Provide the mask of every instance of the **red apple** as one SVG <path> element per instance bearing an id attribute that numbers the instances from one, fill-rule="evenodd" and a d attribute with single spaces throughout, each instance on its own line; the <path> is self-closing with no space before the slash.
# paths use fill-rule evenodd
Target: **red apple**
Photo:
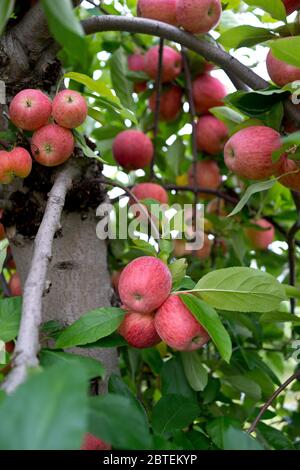
<path id="1" fill-rule="evenodd" d="M 197 162 L 196 177 L 196 183 L 198 187 L 205 189 L 213 190 L 217 190 L 221 183 L 222 179 L 218 165 L 214 160 L 205 160 Z M 194 171 L 192 166 L 189 171 L 189 183 L 192 187 L 194 184 Z M 199 196 L 205 199 L 209 199 L 213 197 L 205 193 L 200 193 Z"/>
<path id="2" fill-rule="evenodd" d="M 56 124 L 50 124 L 43 127 L 34 133 L 31 142 L 31 151 L 36 161 L 45 166 L 50 167 L 60 165 L 70 158 L 74 150 L 75 143 L 73 135 L 71 131 Z"/>
<path id="3" fill-rule="evenodd" d="M 231 137 L 225 146 L 224 153 L 225 163 L 229 169 L 239 176 L 245 178 L 252 180 L 262 180 L 267 179 L 274 175 L 280 166 L 282 159 L 275 163 L 272 162 L 272 153 L 281 147 L 281 143 L 280 134 L 272 128 L 264 126 L 250 126 L 239 131 Z"/>
<path id="4" fill-rule="evenodd" d="M 138 72 L 140 71 L 144 71 L 144 57 L 142 54 L 136 53 L 135 54 L 129 55 L 128 58 L 128 68 L 130 71 L 134 71 Z M 147 82 L 138 82 L 134 84 L 134 90 L 137 94 L 138 93 L 145 91 L 147 87 Z"/>
<path id="5" fill-rule="evenodd" d="M 146 182 L 147 183 L 142 183 L 138 184 L 132 188 L 132 192 L 135 197 L 139 200 L 152 199 L 157 201 L 161 203 L 162 204 L 167 204 L 168 202 L 168 194 L 164 188 L 158 184 L 154 183 L 150 183 Z M 135 201 L 131 202 L 135 203 Z"/>
<path id="6" fill-rule="evenodd" d="M 170 293 L 172 285 L 172 277 L 170 271 L 162 261 L 157 258 L 149 256 L 143 256 L 134 260 L 127 265 L 122 272 L 119 282 L 119 293 L 121 300 L 127 309 L 135 312 L 146 313 L 155 311 L 166 299 Z"/>
<path id="7" fill-rule="evenodd" d="M 111 446 L 103 441 L 92 434 L 90 433 L 86 433 L 81 447 L 81 450 L 111 450 Z"/>
<path id="8" fill-rule="evenodd" d="M 154 313 L 147 313 L 129 312 L 125 315 L 124 319 L 119 328 L 119 333 L 132 347 L 140 349 L 153 347 L 155 345 L 161 342 L 161 338 L 157 334 L 154 324 Z"/>
<path id="9" fill-rule="evenodd" d="M 160 102 L 160 118 L 162 121 L 171 122 L 175 120 L 181 112 L 182 108 L 182 89 L 176 85 L 171 85 L 162 91 Z M 149 103 L 151 111 L 154 112 L 156 105 L 156 92 L 153 92 L 150 98 Z"/>
<path id="10" fill-rule="evenodd" d="M 51 100 L 45 94 L 38 90 L 32 89 L 27 89 L 18 93 L 13 99 L 9 107 L 9 113 L 11 121 L 15 124 L 16 127 L 26 130 L 31 131 L 35 130 L 47 124 L 51 115 L 52 107 Z"/>
<path id="11" fill-rule="evenodd" d="M 13 274 L 9 282 L 9 288 L 12 296 L 20 296 L 23 294 L 20 276 L 18 275 L 20 274 L 17 273 Z"/>
<path id="12" fill-rule="evenodd" d="M 299 192 L 300 190 L 300 169 L 296 162 L 285 157 L 283 159 L 279 169 L 276 176 L 280 176 L 285 174 L 287 173 L 291 173 L 291 174 L 284 176 L 281 177 L 278 181 L 284 186 L 294 191 Z"/>
<path id="13" fill-rule="evenodd" d="M 219 24 L 222 12 L 222 6 L 220 0 L 176 0 L 176 11 L 178 23 L 187 31 L 197 34 L 210 32 L 209 31 Z"/>
<path id="14" fill-rule="evenodd" d="M 223 149 L 225 144 L 228 139 L 228 130 L 226 126 L 222 121 L 211 115 L 206 115 L 199 118 L 197 125 L 197 141 L 198 149 L 212 155 L 220 153 Z"/>
<path id="15" fill-rule="evenodd" d="M 176 0 L 138 0 L 137 11 L 138 16 L 155 20 L 161 21 L 173 25 L 177 25 L 176 8 Z"/>
<path id="16" fill-rule="evenodd" d="M 285 6 L 287 14 L 288 15 L 295 11 L 296 10 L 300 9 L 300 0 L 283 0 L 283 2 Z"/>
<path id="17" fill-rule="evenodd" d="M 206 73 L 198 76 L 193 82 L 193 95 L 196 111 L 199 114 L 204 114 L 208 112 L 210 108 L 218 106 L 222 106 L 224 98 L 227 94 L 225 86 L 216 78 Z"/>
<path id="18" fill-rule="evenodd" d="M 291 82 L 295 81 L 300 80 L 300 68 L 289 64 L 276 58 L 270 50 L 267 56 L 266 63 L 268 73 L 270 77 L 275 84 L 279 86 L 283 86 Z"/>
<path id="19" fill-rule="evenodd" d="M 162 81 L 163 83 L 172 81 L 181 73 L 182 65 L 182 59 L 180 53 L 174 49 L 168 46 L 164 46 L 163 51 Z M 159 61 L 159 46 L 154 46 L 148 50 L 145 56 L 145 71 L 151 79 L 156 79 L 158 71 Z"/>
<path id="20" fill-rule="evenodd" d="M 27 177 L 30 173 L 32 168 L 32 159 L 28 151 L 21 147 L 15 147 L 12 151 L 8 152 L 4 151 L 0 151 L 0 184 L 10 184 L 14 176 L 17 176 L 23 178 Z"/>
<path id="21" fill-rule="evenodd" d="M 245 229 L 245 233 L 252 247 L 257 250 L 266 250 L 270 244 L 274 241 L 275 231 L 274 226 L 270 222 L 265 219 L 260 219 L 255 221 L 251 221 L 251 223 L 259 228 L 264 230 L 255 229 L 255 227 L 249 227 Z"/>
<path id="22" fill-rule="evenodd" d="M 118 164 L 127 170 L 135 170 L 144 168 L 150 164 L 153 158 L 154 149 L 151 141 L 147 135 L 138 130 L 125 130 L 118 134 L 113 143 L 112 151 L 115 159 Z"/>
<path id="23" fill-rule="evenodd" d="M 210 257 L 211 253 L 212 246 L 212 242 L 211 241 L 206 233 L 204 233 L 203 246 L 197 250 L 191 252 L 192 254 L 201 260 L 204 260 Z"/>
<path id="24" fill-rule="evenodd" d="M 208 342 L 210 338 L 208 334 L 191 313 L 184 304 L 178 295 L 171 295 L 168 298 L 158 310 L 155 316 L 154 322 L 157 332 L 163 341 L 169 346 L 177 350 L 188 351 L 192 351 L 201 348 Z"/>
<path id="25" fill-rule="evenodd" d="M 175 239 L 174 242 L 174 248 L 173 253 L 175 257 L 180 258 L 186 256 L 188 253 L 186 249 L 186 241 L 181 239 Z"/>
<path id="26" fill-rule="evenodd" d="M 52 110 L 52 115 L 56 123 L 61 126 L 70 129 L 77 128 L 87 119 L 88 109 L 86 101 L 81 94 L 76 91 L 70 90 L 63 90 L 57 94 L 53 101 Z"/>
<path id="27" fill-rule="evenodd" d="M 14 353 L 15 345 L 14 341 L 10 341 L 6 343 L 5 344 L 5 348 L 6 352 L 8 352 L 10 354 Z"/>

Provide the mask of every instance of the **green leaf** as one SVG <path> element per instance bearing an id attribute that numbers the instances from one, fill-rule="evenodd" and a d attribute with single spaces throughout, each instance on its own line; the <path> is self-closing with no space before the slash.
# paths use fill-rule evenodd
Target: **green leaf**
<path id="1" fill-rule="evenodd" d="M 221 356 L 226 362 L 229 362 L 232 352 L 232 346 L 230 337 L 223 325 L 215 309 L 210 305 L 193 295 L 185 295 L 180 295 L 180 298 L 196 319 L 200 323 L 210 336 Z"/>
<path id="2" fill-rule="evenodd" d="M 73 6 L 71 0 L 40 0 L 48 22 L 49 28 L 55 39 L 66 49 L 70 56 L 75 57 L 84 67 L 87 63 L 88 50 L 84 32 L 81 24 L 76 17 L 73 10 Z"/>
<path id="3" fill-rule="evenodd" d="M 145 409 L 141 403 L 135 396 L 128 386 L 127 385 L 118 375 L 114 374 L 112 374 L 109 380 L 108 389 L 108 390 L 111 394 L 115 394 L 120 396 L 124 396 L 130 399 L 133 405 L 135 405 L 138 410 L 143 414 L 147 423 L 147 427 L 149 427 L 148 418 Z"/>
<path id="4" fill-rule="evenodd" d="M 152 423 L 154 432 L 160 435 L 182 429 L 191 424 L 199 415 L 200 409 L 197 403 L 183 396 L 177 395 L 164 395 L 153 408 Z"/>
<path id="5" fill-rule="evenodd" d="M 244 113 L 251 117 L 255 117 L 260 118 L 263 114 L 267 112 L 277 103 L 289 97 L 290 93 L 289 91 L 284 90 L 273 87 L 270 87 L 264 90 L 258 90 L 249 92 L 243 91 L 238 91 L 230 94 L 226 96 L 225 101 L 226 102 L 231 104 Z"/>
<path id="6" fill-rule="evenodd" d="M 77 131 L 73 131 L 76 138 L 76 141 L 79 146 L 82 150 L 84 154 L 86 157 L 95 159 L 103 163 L 108 163 L 100 157 L 101 156 L 96 155 L 94 151 L 90 149 L 86 143 L 84 137 Z"/>
<path id="7" fill-rule="evenodd" d="M 218 106 L 220 107 L 215 107 L 210 109 L 210 112 L 219 119 L 225 123 L 228 128 L 230 133 L 234 133 L 236 126 L 240 124 L 245 120 L 245 116 L 239 112 L 227 106 Z"/>
<path id="8" fill-rule="evenodd" d="M 232 426 L 229 426 L 224 433 L 224 450 L 264 450 L 262 446 L 258 442 L 247 433 Z"/>
<path id="9" fill-rule="evenodd" d="M 132 97 L 133 88 L 132 83 L 127 79 L 126 75 L 128 71 L 127 61 L 127 57 L 125 53 L 124 54 L 124 49 L 120 47 L 112 55 L 110 61 L 110 69 L 112 84 L 117 96 L 124 107 L 134 112 L 135 106 Z"/>
<path id="10" fill-rule="evenodd" d="M 192 352 L 182 352 L 181 354 L 184 370 L 188 381 L 192 389 L 196 391 L 203 391 L 207 385 L 208 379 L 208 374 L 207 369 L 203 366 L 202 361 L 198 352 L 194 351 Z"/>
<path id="11" fill-rule="evenodd" d="M 265 313 L 259 319 L 261 323 L 276 323 L 287 322 L 291 322 L 295 324 L 300 324 L 300 318 L 295 315 L 290 314 L 290 313 L 276 311 L 273 311 Z"/>
<path id="12" fill-rule="evenodd" d="M 249 378 L 245 376 L 241 375 L 237 375 L 227 376 L 227 374 L 225 378 L 224 376 L 224 380 L 237 390 L 242 393 L 244 393 L 251 398 L 257 401 L 261 399 L 261 389 L 259 385 Z"/>
<path id="13" fill-rule="evenodd" d="M 157 252 L 154 246 L 147 242 L 143 240 L 139 239 L 132 239 L 131 241 L 133 242 L 134 246 L 134 248 L 140 250 L 144 253 L 150 256 L 157 257 Z"/>
<path id="14" fill-rule="evenodd" d="M 7 253 L 7 248 L 9 244 L 9 243 L 7 239 L 5 239 L 0 241 L 0 272 L 2 272 L 3 266 L 6 259 Z"/>
<path id="15" fill-rule="evenodd" d="M 101 338 L 108 336 L 118 328 L 122 321 L 125 313 L 122 309 L 111 307 L 105 307 L 93 310 L 85 314 L 78 320 L 64 330 L 59 336 L 56 342 L 56 348 L 63 349 L 95 342 Z"/>
<path id="16" fill-rule="evenodd" d="M 102 112 L 96 109 L 89 106 L 88 109 L 88 115 L 97 122 L 98 122 L 103 125 L 105 122 L 105 118 Z"/>
<path id="17" fill-rule="evenodd" d="M 18 333 L 21 316 L 22 302 L 22 297 L 11 297 L 11 298 L 0 299 L 0 340 L 7 342 L 15 339 Z"/>
<path id="18" fill-rule="evenodd" d="M 150 449 L 152 446 L 152 439 L 150 434 L 148 422 L 144 412 L 138 408 L 131 398 L 122 395 L 112 394 L 108 394 L 100 397 L 94 397 L 90 399 L 90 416 L 89 431 L 98 437 L 111 444 L 118 449 L 138 450 L 139 449 Z"/>
<path id="19" fill-rule="evenodd" d="M 272 153 L 272 161 L 275 162 L 279 160 L 280 156 L 288 150 L 293 148 L 293 153 L 289 153 L 289 158 L 295 159 L 295 156 L 298 160 L 300 156 L 299 153 L 299 149 L 297 153 L 295 151 L 300 145 L 300 131 L 297 131 L 281 138 L 281 144 L 282 144 L 280 148 Z"/>
<path id="20" fill-rule="evenodd" d="M 285 22 L 286 20 L 286 11 L 282 1 L 280 0 L 244 0 L 249 6 L 253 6 L 258 7 L 270 14 L 274 19 L 280 20 Z"/>
<path id="21" fill-rule="evenodd" d="M 22 384 L 13 395 L 7 397 L 0 403 L 0 449 L 5 450 L 75 450 L 80 448 L 82 437 L 86 429 L 88 410 L 88 399 L 87 394 L 88 382 L 81 368 L 76 368 L 60 365 L 41 372 L 37 372 L 30 376 L 26 383 Z"/>
<path id="22" fill-rule="evenodd" d="M 269 44 L 273 53 L 275 57 L 287 63 L 295 66 L 300 68 L 300 36 L 290 36 L 290 37 L 278 39 L 270 42 Z"/>
<path id="23" fill-rule="evenodd" d="M 230 29 L 221 34 L 219 41 L 222 45 L 228 48 L 232 48 L 237 49 L 241 47 L 251 47 L 255 45 L 266 41 L 275 37 L 274 33 L 268 29 L 264 28 L 247 25 L 241 25 Z"/>
<path id="24" fill-rule="evenodd" d="M 75 81 L 85 86 L 92 91 L 98 93 L 102 97 L 108 98 L 110 102 L 118 104 L 120 103 L 119 100 L 112 92 L 105 83 L 102 79 L 95 80 L 84 74 L 75 72 L 70 72 L 66 74 L 65 73 L 64 77 Z M 121 109 L 120 105 L 118 109 Z"/>
<path id="25" fill-rule="evenodd" d="M 213 442 L 219 449 L 223 449 L 224 447 L 224 435 L 226 430 L 232 425 L 236 425 L 238 423 L 234 420 L 226 416 L 223 416 L 209 421 L 207 425 L 207 431 Z"/>
<path id="26" fill-rule="evenodd" d="M 283 432 L 276 429 L 263 423 L 259 423 L 257 427 L 258 432 L 262 435 L 264 439 L 270 446 L 276 450 L 295 450 L 294 446 L 290 440 Z"/>
<path id="27" fill-rule="evenodd" d="M 179 395 L 187 397 L 189 399 L 194 399 L 195 394 L 188 382 L 184 371 L 183 364 L 179 355 L 177 353 L 175 356 L 167 361 L 163 365 L 160 372 L 162 388 L 162 395 Z"/>
<path id="28" fill-rule="evenodd" d="M 60 351 L 55 351 L 48 349 L 43 349 L 40 353 L 39 357 L 41 365 L 47 368 L 54 365 L 59 364 L 65 365 L 75 369 L 78 367 L 83 369 L 88 379 L 91 379 L 99 377 L 104 377 L 105 371 L 103 365 L 98 361 L 90 357 L 83 356 L 64 352 Z"/>
<path id="29" fill-rule="evenodd" d="M 222 310 L 229 310 L 243 312 L 269 312 L 278 308 L 280 303 L 284 300 L 286 300 L 285 289 L 272 275 L 262 271 L 246 267 L 231 267 L 213 271 L 202 277 L 195 287 L 195 294 L 201 296 L 204 300 L 215 308 Z"/>
<path id="30" fill-rule="evenodd" d="M 173 284 L 174 285 L 180 283 L 184 277 L 185 277 L 188 266 L 187 260 L 184 258 L 180 258 L 182 259 L 178 259 L 170 264 L 168 266 L 172 276 Z"/>
<path id="31" fill-rule="evenodd" d="M 182 158 L 185 153 L 185 146 L 182 139 L 178 137 L 173 143 L 169 146 L 165 156 L 165 162 L 167 166 L 168 170 L 169 173 L 172 178 L 175 178 L 180 175 L 181 171 L 181 169 L 180 165 L 183 159 L 184 158 Z"/>
<path id="32" fill-rule="evenodd" d="M 15 0 L 1 0 L 0 5 L 0 35 L 2 34 L 5 28 L 6 24 L 10 17 L 12 13 L 14 8 Z"/>
<path id="33" fill-rule="evenodd" d="M 240 212 L 248 202 L 251 197 L 255 194 L 259 192 L 265 191 L 271 189 L 277 181 L 277 179 L 273 179 L 271 180 L 263 181 L 253 184 L 249 186 L 248 187 L 240 200 L 233 210 L 228 216 L 229 217 L 233 216 Z"/>

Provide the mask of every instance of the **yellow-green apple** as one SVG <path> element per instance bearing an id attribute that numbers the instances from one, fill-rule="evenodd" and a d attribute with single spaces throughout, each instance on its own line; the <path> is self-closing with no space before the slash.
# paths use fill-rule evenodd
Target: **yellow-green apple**
<path id="1" fill-rule="evenodd" d="M 140 349 L 153 347 L 155 345 L 162 341 L 156 331 L 154 324 L 154 313 L 149 313 L 127 312 L 118 330 L 120 335 L 127 341 L 130 346 Z"/>
<path id="2" fill-rule="evenodd" d="M 228 139 L 228 128 L 223 122 L 212 115 L 204 115 L 198 119 L 196 132 L 197 134 L 197 143 L 198 149 L 212 155 L 219 153 L 223 150 L 225 144 Z"/>
<path id="3" fill-rule="evenodd" d="M 15 176 L 22 178 L 26 178 L 30 174 L 32 167 L 32 159 L 28 151 L 21 147 L 15 147 L 12 151 L 8 152 L 4 151 L 0 151 L 0 184 L 9 184 Z"/>
<path id="4" fill-rule="evenodd" d="M 162 83 L 173 81 L 181 72 L 182 66 L 182 58 L 180 53 L 174 49 L 168 46 L 164 46 L 163 50 L 162 65 Z M 155 79 L 157 75 L 159 66 L 159 46 L 155 46 L 150 48 L 147 52 L 145 56 L 145 72 L 148 74 L 150 78 Z"/>
<path id="5" fill-rule="evenodd" d="M 121 132 L 120 132 L 114 140 L 112 149 L 114 158 L 118 164 L 127 170 L 135 170 L 144 168 L 150 164 L 153 158 L 154 151 L 152 142 L 148 136 L 139 130 L 126 130 Z"/>
<path id="6" fill-rule="evenodd" d="M 143 55 L 139 53 L 135 53 L 128 56 L 128 68 L 130 71 L 137 72 L 143 72 L 144 70 L 144 55 Z M 140 82 L 136 82 L 134 85 L 134 90 L 137 94 L 138 93 L 145 91 L 147 87 L 147 82 L 143 81 Z"/>
<path id="7" fill-rule="evenodd" d="M 268 179 L 278 171 L 282 161 L 282 156 L 275 164 L 272 160 L 272 153 L 281 147 L 281 143 L 280 134 L 272 128 L 264 126 L 250 126 L 239 131 L 232 136 L 225 145 L 224 154 L 225 163 L 229 170 L 233 171 L 238 176 L 252 180 L 261 180 Z"/>
<path id="8" fill-rule="evenodd" d="M 52 108 L 52 103 L 48 96 L 43 93 L 39 90 L 31 89 L 25 89 L 17 94 L 13 99 L 9 107 L 9 113 L 11 121 L 15 124 L 15 126 L 24 130 L 33 131 L 47 124 L 51 116 Z"/>
<path id="9" fill-rule="evenodd" d="M 206 331 L 198 322 L 182 301 L 178 295 L 171 295 L 168 298 L 158 310 L 155 316 L 154 321 L 155 327 L 158 334 L 165 343 L 176 350 L 185 351 L 191 351 L 196 350 L 204 346 L 209 341 L 210 337 Z"/>
<path id="10" fill-rule="evenodd" d="M 75 143 L 73 135 L 71 131 L 56 124 L 50 124 L 41 128 L 34 133 L 31 142 L 31 151 L 36 161 L 45 166 L 50 167 L 60 165 L 70 158 L 74 150 Z"/>
<path id="11" fill-rule="evenodd" d="M 92 434 L 87 432 L 84 436 L 83 442 L 81 446 L 81 450 L 89 450 L 87 451 L 94 450 L 111 450 L 111 446 L 103 441 Z"/>
<path id="12" fill-rule="evenodd" d="M 227 94 L 225 86 L 216 78 L 206 73 L 198 76 L 193 82 L 193 97 L 195 105 L 196 111 L 199 114 L 206 114 L 210 108 L 218 106 L 222 106 L 224 98 Z"/>
<path id="13" fill-rule="evenodd" d="M 215 27 L 219 23 L 222 12 L 222 6 L 220 0 L 176 0 L 176 11 L 178 24 L 184 28 L 185 30 L 195 34 L 206 33 Z"/>
<path id="14" fill-rule="evenodd" d="M 166 190 L 160 185 L 156 183 L 144 182 L 146 183 L 140 183 L 133 187 L 132 190 L 133 195 L 139 200 L 152 199 L 157 201 L 161 203 L 162 204 L 167 204 L 168 202 L 168 194 Z M 134 201 L 131 202 L 135 203 Z"/>
<path id="15" fill-rule="evenodd" d="M 22 289 L 21 281 L 20 277 L 18 273 L 14 273 L 10 279 L 9 284 L 9 288 L 12 296 L 21 296 L 23 292 Z"/>
<path id="16" fill-rule="evenodd" d="M 135 312 L 146 313 L 155 311 L 166 299 L 170 293 L 172 285 L 172 276 L 167 266 L 162 261 L 157 258 L 149 256 L 143 256 L 130 262 L 123 270 L 119 282 L 119 294 L 122 302 L 128 310 Z"/>
<path id="17" fill-rule="evenodd" d="M 52 108 L 52 115 L 56 123 L 61 126 L 70 129 L 77 128 L 87 119 L 88 109 L 86 101 L 82 95 L 78 92 L 73 90 L 63 90 L 57 94 L 53 101 Z"/>
<path id="18" fill-rule="evenodd" d="M 196 172 L 195 176 L 194 174 L 193 165 L 189 171 L 189 183 L 192 187 L 194 184 L 194 176 L 196 177 L 196 185 L 201 188 L 211 190 L 217 190 L 221 183 L 222 179 L 218 165 L 216 161 L 212 160 L 205 160 L 197 162 Z M 199 193 L 200 197 L 206 199 L 210 199 L 213 197 L 206 193 Z"/>
<path id="19" fill-rule="evenodd" d="M 254 220 L 250 222 L 255 227 L 248 227 L 245 229 L 245 233 L 252 247 L 257 250 L 266 250 L 270 244 L 274 241 L 275 234 L 275 230 L 273 225 L 267 220 L 262 218 L 263 219 Z M 255 228 L 257 225 L 258 229 Z"/>
<path id="20" fill-rule="evenodd" d="M 138 0 L 137 9 L 137 14 L 142 17 L 160 21 L 173 25 L 177 25 L 176 8 L 176 0 Z"/>
<path id="21" fill-rule="evenodd" d="M 267 55 L 266 64 L 268 73 L 270 77 L 275 84 L 279 86 L 283 86 L 291 82 L 300 80 L 300 68 L 289 64 L 283 61 L 278 59 L 273 55 L 271 49 Z"/>
<path id="22" fill-rule="evenodd" d="M 171 122 L 175 120 L 181 112 L 182 108 L 182 90 L 179 86 L 175 85 L 171 85 L 163 89 L 160 100 L 160 118 L 162 121 Z M 153 92 L 149 100 L 149 105 L 152 112 L 155 112 L 157 92 Z"/>

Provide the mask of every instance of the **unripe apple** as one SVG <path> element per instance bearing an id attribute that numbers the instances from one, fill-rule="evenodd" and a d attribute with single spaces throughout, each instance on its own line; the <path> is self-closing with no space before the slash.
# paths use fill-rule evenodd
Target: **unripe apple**
<path id="1" fill-rule="evenodd" d="M 168 298 L 158 310 L 155 316 L 154 322 L 157 332 L 163 341 L 169 346 L 177 350 L 184 351 L 192 351 L 201 348 L 209 341 L 210 337 L 206 331 L 197 321 L 184 304 L 178 295 L 171 295 Z"/>
<path id="2" fill-rule="evenodd" d="M 210 257 L 211 253 L 212 245 L 212 241 L 211 241 L 206 233 L 204 233 L 203 242 L 203 246 L 200 248 L 192 252 L 194 256 L 195 256 L 201 260 L 204 260 Z"/>
<path id="3" fill-rule="evenodd" d="M 157 201 L 161 203 L 162 204 L 167 204 L 168 202 L 168 194 L 164 188 L 160 185 L 159 184 L 146 182 L 147 183 L 142 183 L 138 184 L 132 188 L 132 192 L 135 197 L 139 200 L 152 199 Z M 135 201 L 131 202 L 135 203 Z"/>
<path id="4" fill-rule="evenodd" d="M 197 123 L 197 143 L 198 149 L 212 155 L 220 153 L 223 149 L 225 144 L 228 139 L 228 130 L 226 125 L 222 121 L 211 115 L 207 115 L 200 117 Z"/>
<path id="5" fill-rule="evenodd" d="M 270 77 L 275 84 L 279 86 L 283 86 L 291 82 L 295 81 L 300 80 L 300 68 L 289 64 L 276 58 L 272 53 L 271 49 L 267 55 L 266 64 L 268 73 Z"/>
<path id="6" fill-rule="evenodd" d="M 154 151 L 152 142 L 146 134 L 138 130 L 125 130 L 118 134 L 113 143 L 112 151 L 115 159 L 118 164 L 127 170 L 135 170 L 144 168 L 150 164 L 153 158 Z"/>
<path id="7" fill-rule="evenodd" d="M 52 110 L 52 115 L 56 123 L 61 126 L 70 129 L 77 128 L 87 119 L 88 109 L 86 101 L 82 95 L 76 91 L 72 90 L 63 90 L 57 94 L 53 101 Z"/>
<path id="8" fill-rule="evenodd" d="M 139 53 L 134 53 L 136 54 L 129 55 L 128 58 L 128 68 L 130 71 L 143 72 L 144 70 L 144 57 L 143 55 Z M 134 85 L 134 90 L 137 94 L 138 93 L 145 91 L 147 87 L 147 82 L 142 81 L 144 82 L 136 82 Z"/>
<path id="9" fill-rule="evenodd" d="M 138 16 L 155 20 L 171 24 L 172 25 L 177 25 L 176 8 L 176 0 L 138 0 L 137 11 Z"/>
<path id="10" fill-rule="evenodd" d="M 253 221 L 250 222 L 260 228 L 264 230 L 255 229 L 255 227 L 249 227 L 245 229 L 245 233 L 252 247 L 257 250 L 266 250 L 270 244 L 274 241 L 275 231 L 274 226 L 270 222 L 265 219 L 261 219 Z"/>
<path id="11" fill-rule="evenodd" d="M 111 450 L 111 446 L 103 441 L 92 434 L 87 432 L 84 436 L 84 438 L 83 442 L 81 446 L 81 450 Z"/>
<path id="12" fill-rule="evenodd" d="M 222 176 L 221 178 L 220 170 L 216 161 L 212 160 L 205 160 L 197 162 L 196 175 L 196 183 L 198 187 L 205 189 L 213 190 L 217 190 L 220 185 L 222 181 Z M 189 184 L 194 187 L 194 170 L 192 165 L 189 171 Z M 199 196 L 205 199 L 209 199 L 212 197 L 205 193 L 200 193 Z"/>
<path id="13" fill-rule="evenodd" d="M 284 176 L 281 177 L 278 181 L 284 186 L 294 191 L 299 192 L 300 190 L 300 169 L 296 162 L 287 158 L 283 158 L 283 160 L 277 173 L 276 176 L 280 176 L 285 174 L 287 173 L 291 173 L 291 174 Z"/>
<path id="14" fill-rule="evenodd" d="M 132 347 L 140 349 L 153 347 L 155 345 L 161 342 L 161 339 L 157 333 L 154 324 L 154 313 L 149 313 L 127 312 L 119 328 L 119 333 L 128 343 Z"/>
<path id="15" fill-rule="evenodd" d="M 196 111 L 199 114 L 204 114 L 208 112 L 210 108 L 218 106 L 222 106 L 224 98 L 227 94 L 225 86 L 216 78 L 206 73 L 199 76 L 193 81 L 193 95 Z"/>
<path id="16" fill-rule="evenodd" d="M 51 100 L 43 93 L 39 90 L 31 89 L 27 89 L 18 93 L 13 99 L 9 107 L 9 113 L 11 121 L 15 124 L 15 126 L 24 130 L 33 131 L 47 124 L 51 116 L 52 108 Z"/>
<path id="17" fill-rule="evenodd" d="M 197 34 L 210 32 L 209 31 L 219 24 L 222 12 L 222 8 L 220 0 L 176 0 L 176 11 L 178 23 L 181 26 L 187 31 Z"/>
<path id="18" fill-rule="evenodd" d="M 283 0 L 283 2 L 285 6 L 287 14 L 288 15 L 295 11 L 296 10 L 300 9 L 300 0 Z"/>
<path id="19" fill-rule="evenodd" d="M 15 147 L 12 151 L 8 152 L 4 151 L 0 151 L 0 184 L 9 184 L 12 180 L 15 175 L 21 178 L 26 178 L 30 174 L 32 167 L 32 159 L 28 151 L 21 147 Z"/>
<path id="20" fill-rule="evenodd" d="M 36 131 L 33 135 L 31 142 L 31 151 L 36 161 L 45 166 L 50 167 L 60 165 L 70 158 L 74 150 L 75 143 L 73 135 L 71 131 L 56 124 L 49 124 Z"/>
<path id="21" fill-rule="evenodd" d="M 182 66 L 182 58 L 180 53 L 174 49 L 168 46 L 164 46 L 163 50 L 162 67 L 162 83 L 173 81 L 181 72 Z M 159 65 L 159 46 L 154 46 L 149 49 L 145 56 L 145 71 L 152 79 L 156 79 L 158 71 Z"/>
<path id="22" fill-rule="evenodd" d="M 162 121 L 171 122 L 175 120 L 178 116 L 182 109 L 182 89 L 176 85 L 171 85 L 162 91 L 160 102 L 160 118 Z M 156 96 L 157 96 L 156 92 L 153 92 L 149 100 L 149 105 L 152 112 L 156 111 L 155 110 L 156 104 Z"/>
<path id="23" fill-rule="evenodd" d="M 281 164 L 282 158 L 276 163 L 272 163 L 272 153 L 281 147 L 281 143 L 280 134 L 272 128 L 264 126 L 250 126 L 239 131 L 231 137 L 225 146 L 224 153 L 225 163 L 229 169 L 239 176 L 245 178 L 252 180 L 261 180 L 268 179 L 277 172 Z"/>
<path id="24" fill-rule="evenodd" d="M 19 275 L 18 273 L 14 273 L 11 278 L 9 282 L 9 288 L 12 296 L 20 296 L 23 294 L 20 276 Z"/>
<path id="25" fill-rule="evenodd" d="M 143 313 L 147 313 L 155 311 L 166 299 L 170 293 L 172 285 L 172 276 L 167 266 L 162 261 L 157 258 L 149 256 L 143 256 L 134 260 L 127 265 L 122 272 L 119 282 L 119 294 L 122 302 L 128 310 Z"/>

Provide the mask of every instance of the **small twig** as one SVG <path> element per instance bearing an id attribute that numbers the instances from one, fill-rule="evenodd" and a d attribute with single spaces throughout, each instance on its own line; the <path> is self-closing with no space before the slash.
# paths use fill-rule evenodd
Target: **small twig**
<path id="1" fill-rule="evenodd" d="M 156 158 L 157 150 L 157 143 L 156 141 L 158 136 L 159 130 L 160 106 L 161 102 L 162 82 L 163 57 L 164 42 L 163 38 L 160 39 L 159 48 L 158 69 L 156 78 L 155 87 L 155 91 L 156 95 L 154 115 L 153 131 L 154 149 L 154 153 L 150 168 L 150 181 L 154 179 L 154 167 Z"/>
<path id="2" fill-rule="evenodd" d="M 296 372 L 279 387 L 272 395 L 269 399 L 263 406 L 260 411 L 258 415 L 253 422 L 250 427 L 247 431 L 247 433 L 251 434 L 255 429 L 264 414 L 267 410 L 268 408 L 281 392 L 287 388 L 289 384 L 296 380 L 300 378 L 300 369 Z"/>
<path id="3" fill-rule="evenodd" d="M 92 0 L 85 0 L 90 4 L 94 6 L 94 7 L 99 9 L 103 14 L 107 15 L 110 13 L 100 4 L 102 4 L 102 0 L 100 0 L 99 5 L 98 5 Z"/>
<path id="4" fill-rule="evenodd" d="M 295 204 L 297 217 L 296 216 L 296 221 L 287 234 L 288 251 L 289 269 L 289 281 L 290 285 L 295 286 L 296 280 L 296 264 L 295 241 L 295 237 L 297 233 L 300 229 L 300 194 L 292 191 L 292 196 Z M 291 309 L 291 313 L 294 314 L 295 310 L 296 303 L 295 298 L 290 298 Z"/>
<path id="5" fill-rule="evenodd" d="M 197 188 L 194 188 L 194 186 L 180 186 L 168 184 L 163 184 L 162 186 L 167 190 L 171 190 L 198 193 L 196 194 L 202 193 L 214 195 L 234 205 L 238 204 L 238 199 L 229 195 L 222 191 L 218 190 L 214 190 L 197 186 Z"/>

